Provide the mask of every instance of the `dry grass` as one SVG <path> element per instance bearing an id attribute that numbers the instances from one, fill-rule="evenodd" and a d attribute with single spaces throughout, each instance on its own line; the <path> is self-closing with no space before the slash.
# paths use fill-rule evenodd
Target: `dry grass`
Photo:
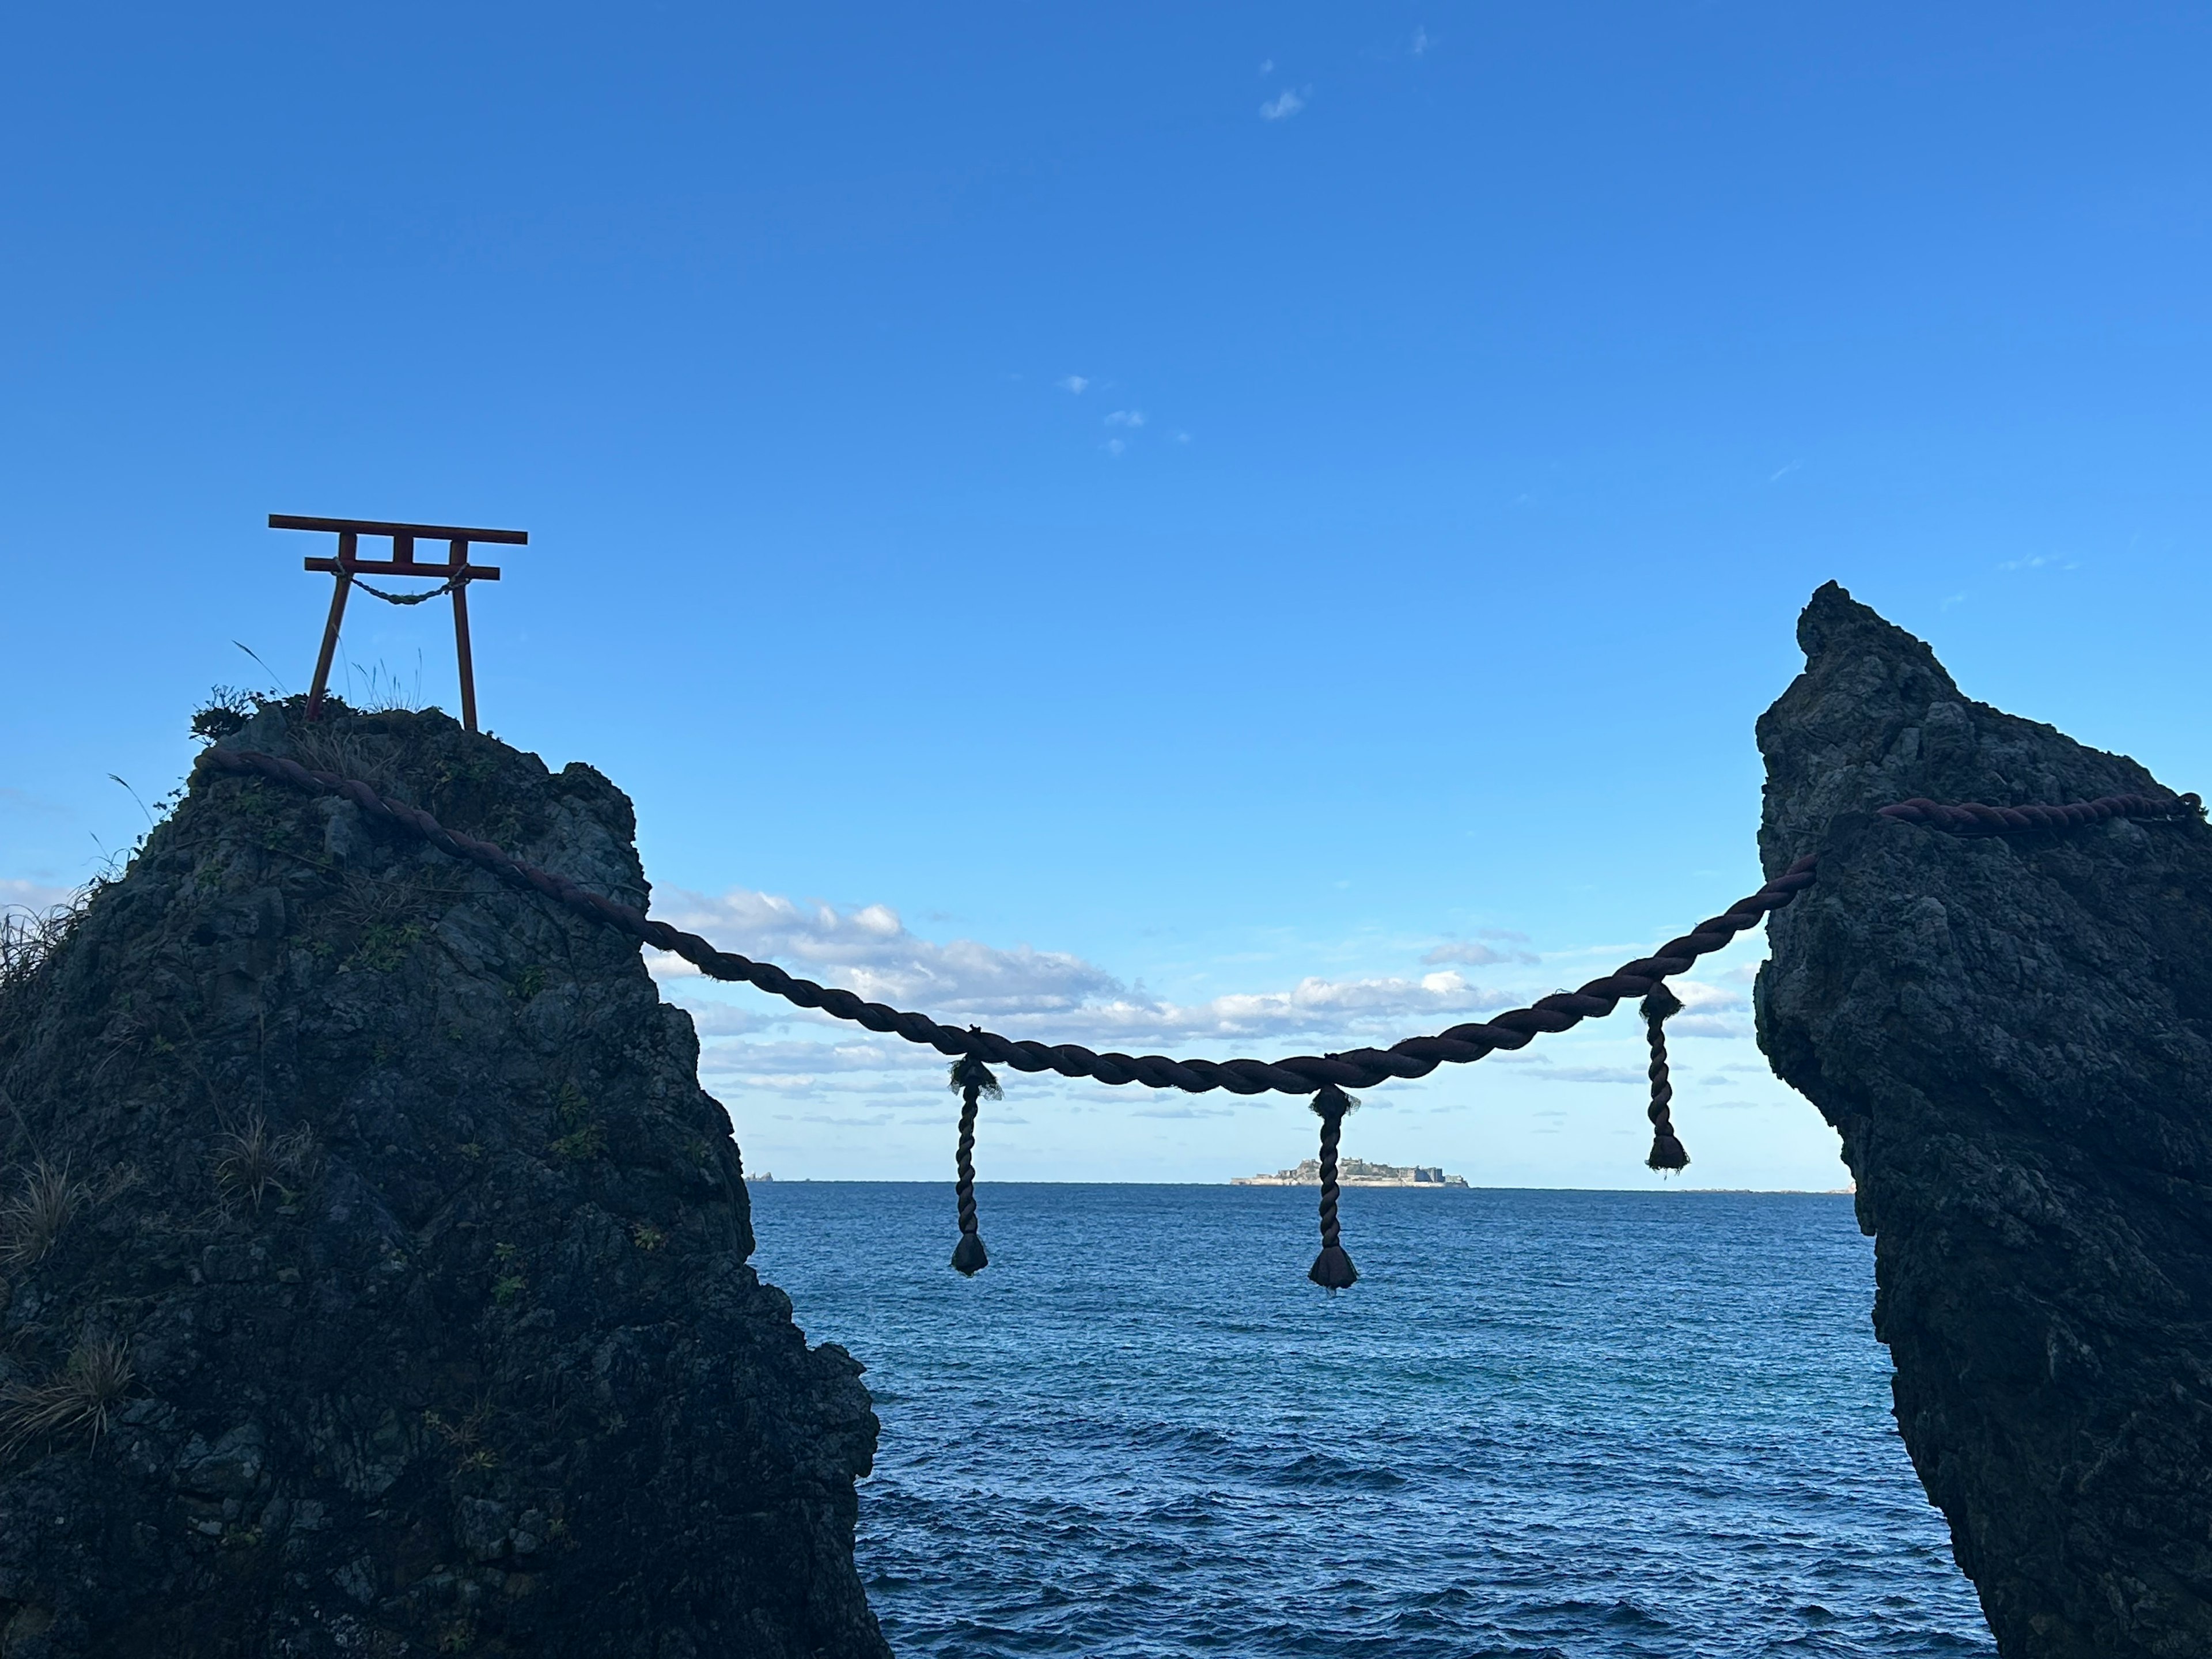
<path id="1" fill-rule="evenodd" d="M 26 981 L 55 955 L 82 917 L 94 890 L 87 888 L 66 903 L 41 910 L 15 905 L 0 910 L 0 989 Z"/>
<path id="2" fill-rule="evenodd" d="M 310 769 L 365 781 L 382 793 L 392 793 L 396 783 L 390 766 L 392 746 L 388 740 L 370 738 L 348 730 L 343 721 L 323 720 L 311 725 L 302 720 L 294 725 L 288 736 L 295 759 Z"/>
<path id="3" fill-rule="evenodd" d="M 82 1340 L 62 1369 L 44 1383 L 13 1383 L 0 1391 L 0 1453 L 11 1454 L 36 1437 L 83 1428 L 94 1445 L 107 1428 L 110 1413 L 135 1377 L 125 1341 L 112 1336 L 88 1337 Z"/>
<path id="4" fill-rule="evenodd" d="M 27 1170 L 18 1188 L 0 1203 L 0 1261 L 18 1268 L 38 1261 L 47 1254 L 88 1196 L 83 1183 L 70 1180 L 66 1164 L 58 1168 L 41 1159 Z"/>
<path id="5" fill-rule="evenodd" d="M 225 1205 L 240 1202 L 258 1212 L 271 1188 L 288 1199 L 291 1194 L 288 1182 L 302 1182 L 313 1170 L 315 1151 L 313 1132 L 303 1127 L 280 1136 L 272 1136 L 264 1119 L 256 1113 L 240 1127 L 227 1132 L 218 1142 L 215 1176 Z"/>

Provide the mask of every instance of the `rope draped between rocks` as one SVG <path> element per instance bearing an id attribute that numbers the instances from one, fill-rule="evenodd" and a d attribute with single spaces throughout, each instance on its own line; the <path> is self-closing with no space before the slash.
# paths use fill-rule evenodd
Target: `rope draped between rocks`
<path id="1" fill-rule="evenodd" d="M 1466 1064 L 1613 1012 L 1622 1000 L 1643 999 L 1652 1053 L 1653 1169 L 1681 1169 L 1689 1161 L 1673 1130 L 1662 1023 L 1681 1005 L 1662 984 L 1787 905 L 1816 880 L 1819 853 L 1807 854 L 1757 890 L 1655 951 L 1574 990 L 1556 992 L 1525 1006 L 1390 1045 L 1273 1060 L 1177 1059 L 1017 1041 L 973 1025 L 963 1030 L 791 975 L 778 966 L 717 949 L 708 941 L 515 857 L 493 843 L 447 829 L 425 811 L 382 796 L 370 786 L 262 752 L 216 747 L 203 751 L 197 765 L 210 771 L 258 777 L 350 802 L 373 818 L 647 945 L 678 955 L 710 978 L 748 984 L 791 1002 L 978 1064 L 977 1094 L 999 1092 L 988 1066 L 1190 1092 L 1310 1094 L 1322 1121 L 1322 1255 L 1313 1270 L 1317 1283 L 1332 1250 L 1346 1276 L 1352 1271 L 1338 1240 L 1334 1171 L 1346 1090 L 1425 1076 L 1444 1063 Z M 1918 798 L 1881 808 L 1878 816 L 1967 836 L 2069 829 L 2118 818 L 2202 817 L 2202 799 L 2191 793 L 2165 797 L 2125 794 L 2057 806 L 1948 805 Z M 954 1067 L 963 1103 L 959 1158 L 961 1244 L 979 1271 L 987 1258 L 973 1227 L 972 1152 L 975 1103 Z M 1654 1017 L 1655 994 L 1674 1006 Z"/>

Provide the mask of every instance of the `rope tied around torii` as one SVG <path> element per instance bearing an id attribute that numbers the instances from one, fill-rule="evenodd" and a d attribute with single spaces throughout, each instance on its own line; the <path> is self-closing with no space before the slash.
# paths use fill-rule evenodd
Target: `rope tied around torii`
<path id="1" fill-rule="evenodd" d="M 340 580 L 383 602 L 402 607 L 417 605 L 455 592 L 477 578 L 471 569 L 464 568 L 435 587 L 412 594 L 394 593 L 375 587 L 350 571 L 340 571 Z"/>
<path id="2" fill-rule="evenodd" d="M 1017 1041 L 978 1027 L 957 1028 L 793 975 L 776 965 L 718 950 L 708 941 L 517 858 L 495 844 L 447 828 L 425 811 L 383 796 L 365 782 L 308 769 L 290 759 L 217 745 L 203 752 L 196 764 L 209 770 L 254 776 L 349 801 L 373 818 L 644 944 L 680 957 L 710 978 L 748 984 L 793 1003 L 961 1058 L 1033 1072 L 1201 1093 L 1218 1088 L 1248 1097 L 1270 1091 L 1312 1096 L 1323 1120 L 1323 1144 L 1333 1171 L 1335 1136 L 1321 1091 L 1370 1087 L 1393 1078 L 1424 1078 L 1443 1063 L 1469 1063 L 1612 1012 L 1624 999 L 1650 999 L 1664 983 L 1790 902 L 1816 880 L 1820 853 L 1809 853 L 1722 913 L 1610 974 L 1489 1018 L 1392 1044 L 1323 1055 L 1220 1061 L 1097 1052 L 1079 1045 Z M 1919 798 L 1879 809 L 1878 816 L 1967 836 L 2075 828 L 2118 818 L 2202 818 L 2203 801 L 2195 793 L 2159 797 L 2130 793 L 2056 806 L 1947 805 Z M 1646 1018 L 1653 1043 L 1653 1167 L 1682 1148 L 1673 1133 L 1660 1021 Z M 1324 1229 L 1324 1255 L 1334 1246 L 1333 1206 Z M 972 1121 L 963 1085 L 964 1137 L 972 1151 Z M 972 1173 L 963 1224 L 972 1213 Z M 1333 1114 L 1339 1132 L 1346 1105 Z"/>

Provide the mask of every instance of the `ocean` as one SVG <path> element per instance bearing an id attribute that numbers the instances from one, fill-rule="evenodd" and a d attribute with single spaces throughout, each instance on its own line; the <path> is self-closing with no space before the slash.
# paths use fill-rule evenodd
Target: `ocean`
<path id="1" fill-rule="evenodd" d="M 788 1292 L 810 1340 L 839 1341 L 864 1363 L 884 1428 L 875 1474 L 860 1486 L 858 1565 L 894 1651 L 908 1656 L 1301 1656 L 1335 1659 L 1474 1659 L 1477 1656 L 1994 1656 L 1995 1647 L 1890 1419 L 1887 1356 L 1871 1334 L 1872 1254 L 1845 1196 L 1359 1188 L 1344 1193 L 1345 1240 L 1363 1278 L 1334 1298 L 1304 1277 L 1316 1247 L 1313 1189 L 983 1183 L 977 1192 L 991 1267 L 969 1282 L 946 1266 L 956 1235 L 951 1183 L 762 1183 L 752 1188 L 760 1273 Z"/>

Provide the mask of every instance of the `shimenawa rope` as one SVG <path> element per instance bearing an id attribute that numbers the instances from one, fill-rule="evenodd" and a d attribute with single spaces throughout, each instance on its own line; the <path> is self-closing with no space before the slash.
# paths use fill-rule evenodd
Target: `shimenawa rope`
<path id="1" fill-rule="evenodd" d="M 1758 890 L 1656 950 L 1572 991 L 1556 992 L 1528 1006 L 1391 1045 L 1274 1060 L 1170 1059 L 1014 1040 L 971 1025 L 965 1031 L 789 974 L 776 965 L 719 951 L 708 942 L 514 857 L 493 843 L 447 829 L 423 810 L 384 797 L 365 782 L 311 769 L 287 758 L 217 745 L 202 752 L 197 765 L 210 771 L 259 776 L 313 793 L 341 797 L 377 820 L 651 946 L 680 956 L 711 978 L 750 984 L 792 1002 L 964 1059 L 1106 1082 L 1203 1092 L 1310 1094 L 1322 1119 L 1323 1249 L 1311 1273 L 1318 1284 L 1342 1273 L 1342 1288 L 1356 1277 L 1339 1238 L 1334 1172 L 1343 1115 L 1352 1108 L 1344 1089 L 1425 1076 L 1443 1063 L 1468 1063 L 1612 1012 L 1623 999 L 1642 999 L 1651 1047 L 1653 1169 L 1681 1169 L 1689 1161 L 1673 1130 L 1662 1023 L 1681 1006 L 1662 984 L 1792 901 L 1816 879 L 1820 854 L 1807 854 Z M 1966 836 L 2071 829 L 2118 818 L 2202 818 L 2203 803 L 2195 793 L 2155 798 L 2135 793 L 2058 805 L 1944 805 L 1918 797 L 1879 809 L 1878 816 Z M 972 1158 L 974 1101 L 958 1081 L 963 1101 L 960 1171 L 962 1238 L 954 1265 L 972 1239 L 974 1273 L 988 1260 L 973 1224 Z"/>

